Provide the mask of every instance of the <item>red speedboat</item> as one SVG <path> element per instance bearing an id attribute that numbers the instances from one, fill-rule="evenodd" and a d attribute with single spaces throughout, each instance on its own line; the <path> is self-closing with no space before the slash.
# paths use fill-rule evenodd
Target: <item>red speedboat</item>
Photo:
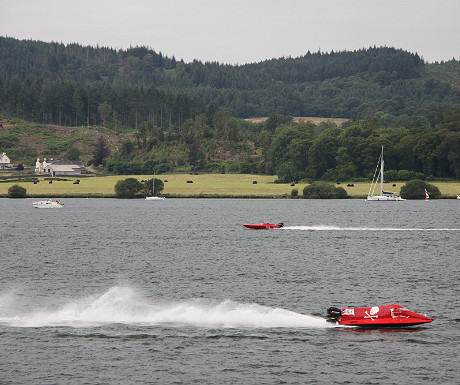
<path id="1" fill-rule="evenodd" d="M 331 322 L 336 322 L 341 325 L 349 326 L 370 327 L 404 327 L 428 323 L 434 321 L 432 319 L 420 314 L 411 311 L 399 305 L 387 305 L 385 306 L 379 306 L 360 308 L 341 308 L 331 307 L 327 309 L 327 316 Z"/>
<path id="2" fill-rule="evenodd" d="M 244 224 L 243 226 L 250 229 L 275 229 L 280 228 L 284 226 L 284 223 L 275 224 L 271 224 L 268 222 L 264 223 L 256 224 Z"/>

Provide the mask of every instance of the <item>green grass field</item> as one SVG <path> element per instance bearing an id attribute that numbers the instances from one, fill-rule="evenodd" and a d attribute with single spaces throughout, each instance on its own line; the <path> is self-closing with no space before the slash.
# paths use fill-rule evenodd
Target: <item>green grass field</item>
<path id="1" fill-rule="evenodd" d="M 180 174 L 170 174 L 156 177 L 169 182 L 164 182 L 165 188 L 162 195 L 183 197 L 190 196 L 234 196 L 275 197 L 290 196 L 292 189 L 296 188 L 301 196 L 306 183 L 300 183 L 293 187 L 288 184 L 280 184 L 274 183 L 276 176 L 239 174 L 202 174 L 198 175 Z M 26 188 L 28 195 L 33 196 L 53 197 L 90 196 L 115 196 L 114 188 L 116 181 L 132 177 L 139 179 L 137 180 L 152 179 L 151 175 L 119 176 L 91 177 L 79 177 L 81 184 L 72 184 L 76 178 L 68 177 L 69 181 L 54 181 L 50 184 L 44 177 L 37 178 L 41 181 L 37 184 L 22 181 L 0 182 L 0 196 L 6 196 L 10 186 L 18 184 Z M 343 182 L 341 186 L 346 189 L 350 197 L 360 198 L 366 196 L 370 187 L 370 182 L 353 182 L 355 187 L 347 187 L 347 182 Z M 460 194 L 460 182 L 433 182 L 445 197 L 455 197 Z M 398 193 L 404 182 L 396 182 L 396 187 L 386 183 L 384 189 Z M 193 179 L 193 183 L 186 182 Z M 257 180 L 257 184 L 252 183 Z"/>

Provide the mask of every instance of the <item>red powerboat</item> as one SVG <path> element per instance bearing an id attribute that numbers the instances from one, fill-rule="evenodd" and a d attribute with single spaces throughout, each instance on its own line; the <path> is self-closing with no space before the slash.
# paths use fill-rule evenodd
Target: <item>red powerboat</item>
<path id="1" fill-rule="evenodd" d="M 268 222 L 264 223 L 256 224 L 244 224 L 243 226 L 250 229 L 275 229 L 280 228 L 284 226 L 284 223 L 275 224 L 271 224 Z"/>
<path id="2" fill-rule="evenodd" d="M 327 309 L 327 316 L 330 322 L 335 322 L 341 325 L 349 326 L 370 327 L 404 327 L 433 322 L 433 319 L 411 311 L 399 305 L 387 305 L 385 306 L 379 306 L 360 308 L 341 308 L 331 307 Z"/>

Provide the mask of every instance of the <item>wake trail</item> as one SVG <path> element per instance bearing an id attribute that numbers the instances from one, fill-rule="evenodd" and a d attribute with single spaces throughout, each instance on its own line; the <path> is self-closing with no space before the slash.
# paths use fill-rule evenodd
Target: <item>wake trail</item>
<path id="1" fill-rule="evenodd" d="M 315 231 L 411 231 L 415 232 L 444 231 L 460 231 L 460 228 L 399 228 L 385 227 L 381 228 L 371 227 L 345 227 L 325 225 L 316 225 L 314 226 L 286 226 L 281 229 L 284 230 L 292 230 Z"/>
<path id="2" fill-rule="evenodd" d="M 69 301 L 58 308 L 45 308 L 24 312 L 15 311 L 14 302 L 4 296 L 0 296 L 0 325 L 15 327 L 53 327 L 57 326 L 78 327 L 94 327 L 113 323 L 135 325 L 180 327 L 185 326 L 212 328 L 325 328 L 332 327 L 324 318 L 306 315 L 279 308 L 274 308 L 251 303 L 241 303 L 229 300 L 220 302 L 198 299 L 174 302 L 153 302 L 145 298 L 132 288 L 115 286 L 101 295 L 89 296 Z"/>

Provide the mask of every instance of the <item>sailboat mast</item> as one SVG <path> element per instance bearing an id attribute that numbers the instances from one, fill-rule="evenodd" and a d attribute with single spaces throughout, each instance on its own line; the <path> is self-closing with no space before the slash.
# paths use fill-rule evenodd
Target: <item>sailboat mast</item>
<path id="1" fill-rule="evenodd" d="M 382 144 L 381 159 L 381 169 L 380 174 L 381 178 L 380 187 L 380 196 L 383 196 L 383 179 L 384 167 L 383 150 L 383 146 Z"/>

